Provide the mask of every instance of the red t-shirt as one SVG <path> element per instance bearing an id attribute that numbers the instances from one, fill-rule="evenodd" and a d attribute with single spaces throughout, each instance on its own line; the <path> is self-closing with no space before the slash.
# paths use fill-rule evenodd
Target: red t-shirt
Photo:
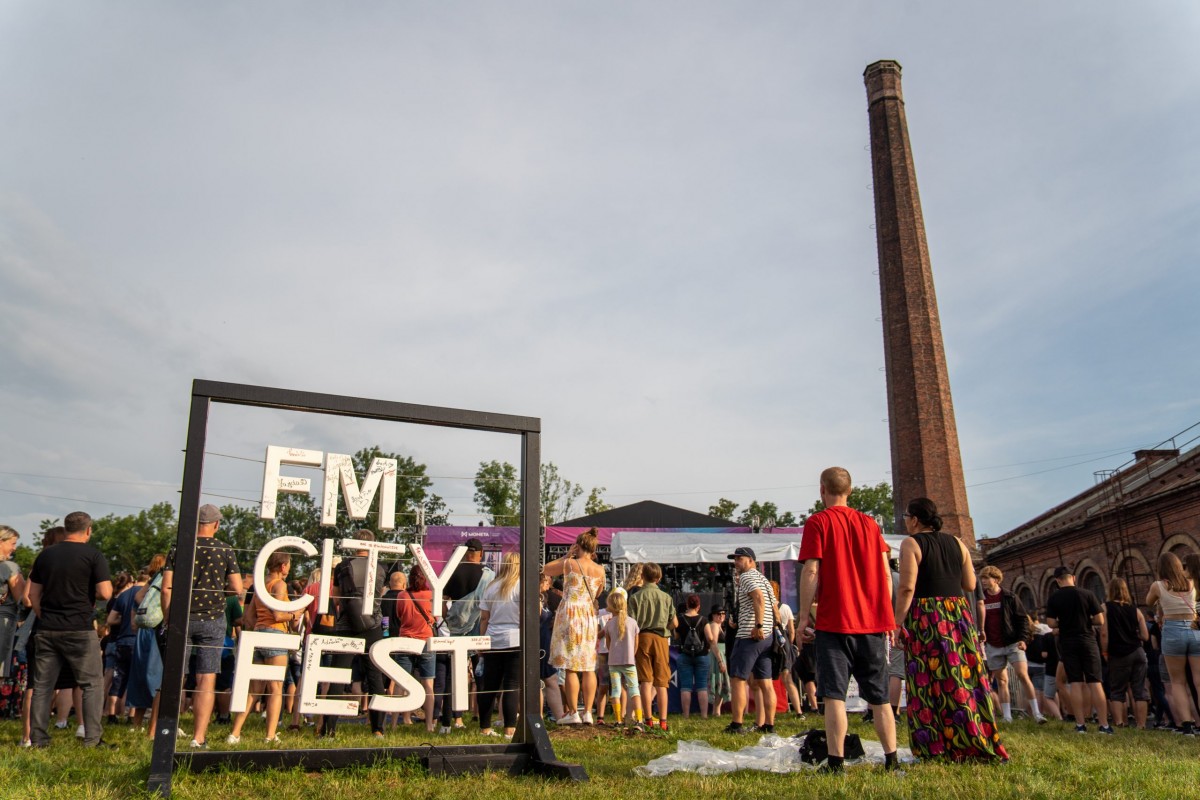
<path id="1" fill-rule="evenodd" d="M 403 591 L 396 597 L 394 620 L 398 620 L 398 629 L 394 635 L 423 640 L 433 637 L 433 630 L 430 621 L 433 616 L 431 603 L 432 591 L 427 589 L 410 592 Z"/>
<path id="2" fill-rule="evenodd" d="M 882 554 L 890 552 L 878 525 L 871 517 L 845 506 L 833 506 L 814 515 L 805 522 L 798 561 L 815 559 L 821 562 L 816 600 L 818 604 L 816 628 L 825 632 L 852 634 L 888 632 L 895 628 L 894 613 L 888 585 L 890 570 Z"/>

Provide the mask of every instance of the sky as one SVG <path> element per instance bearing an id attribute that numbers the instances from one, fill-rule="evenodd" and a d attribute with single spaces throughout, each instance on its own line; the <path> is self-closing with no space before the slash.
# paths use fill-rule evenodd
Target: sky
<path id="1" fill-rule="evenodd" d="M 977 536 L 998 536 L 1093 484 L 1093 475 L 1200 422 L 1200 269 L 1199 5 L 1192 3 L 688 3 L 144 2 L 76 4 L 12 1 L 0 5 L 0 518 L 23 533 L 76 509 L 124 515 L 177 496 L 194 378 L 540 417 L 544 460 L 617 506 L 647 498 L 703 512 L 720 497 L 805 512 L 824 466 L 845 465 L 857 485 L 891 480 L 864 67 L 882 58 L 899 60 L 940 312 L 970 505 Z M 267 444 L 343 453 L 376 443 L 426 464 L 457 525 L 478 522 L 470 481 L 481 460 L 519 460 L 514 438 L 222 406 L 211 418 L 204 488 L 212 502 L 252 503 Z"/>

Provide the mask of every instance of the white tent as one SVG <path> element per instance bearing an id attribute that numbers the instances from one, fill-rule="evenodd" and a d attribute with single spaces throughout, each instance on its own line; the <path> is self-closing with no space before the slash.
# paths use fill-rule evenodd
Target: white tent
<path id="1" fill-rule="evenodd" d="M 799 533 L 780 533 L 776 534 L 659 532 L 620 531 L 612 535 L 610 560 L 615 564 L 646 563 L 727 563 L 729 555 L 738 547 L 749 547 L 755 551 L 757 562 L 797 560 L 801 537 Z M 900 544 L 904 537 L 884 535 L 885 540 L 892 548 L 892 556 L 898 556 Z"/>

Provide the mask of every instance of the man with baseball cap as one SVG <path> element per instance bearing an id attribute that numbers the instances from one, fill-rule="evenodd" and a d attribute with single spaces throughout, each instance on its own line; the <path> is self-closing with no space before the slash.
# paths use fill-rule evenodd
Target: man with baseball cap
<path id="1" fill-rule="evenodd" d="M 1058 566 L 1052 574 L 1059 587 L 1048 599 L 1045 611 L 1047 624 L 1058 637 L 1058 653 L 1068 681 L 1067 690 L 1076 719 L 1076 733 L 1087 733 L 1085 718 L 1087 708 L 1095 707 L 1099 723 L 1099 733 L 1110 735 L 1114 733 L 1108 719 L 1108 709 L 1102 681 L 1103 666 L 1097 640 L 1093 626 L 1103 626 L 1105 622 L 1104 607 L 1093 593 L 1086 589 L 1075 587 L 1075 575 L 1066 566 Z"/>
<path id="2" fill-rule="evenodd" d="M 242 594 L 241 574 L 232 546 L 214 537 L 223 515 L 215 505 L 206 504 L 199 507 L 195 557 L 188 625 L 188 639 L 195 652 L 195 673 L 196 687 L 193 699 L 195 725 L 194 736 L 189 745 L 193 748 L 207 748 L 206 735 L 214 704 L 214 692 L 225 641 L 225 592 L 227 588 L 235 594 Z M 164 617 L 169 619 L 177 547 L 172 546 L 167 556 L 161 598 Z"/>
<path id="3" fill-rule="evenodd" d="M 731 723 L 723 730 L 734 734 L 748 731 L 743 726 L 743 718 L 748 705 L 748 682 L 752 680 L 764 707 L 766 721 L 757 729 L 762 733 L 774 733 L 774 718 L 776 701 L 772 677 L 771 650 L 771 633 L 777 618 L 778 608 L 769 581 L 756 569 L 756 553 L 749 547 L 738 547 L 728 558 L 733 560 L 737 579 L 734 605 L 737 630 L 734 646 L 729 660 L 728 671 L 731 687 Z"/>

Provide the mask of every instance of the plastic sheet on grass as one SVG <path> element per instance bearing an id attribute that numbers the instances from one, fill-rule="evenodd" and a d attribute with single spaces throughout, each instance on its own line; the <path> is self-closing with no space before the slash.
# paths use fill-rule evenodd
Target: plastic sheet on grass
<path id="1" fill-rule="evenodd" d="M 748 745 L 737 751 L 730 751 L 711 746 L 706 741 L 680 741 L 676 752 L 653 760 L 646 765 L 633 768 L 636 775 L 646 777 L 657 777 L 678 771 L 709 775 L 723 774 L 740 770 L 751 770 L 778 773 L 789 773 L 815 770 L 818 765 L 802 763 L 799 756 L 800 736 L 785 738 L 770 734 L 762 736 L 756 744 Z M 862 740 L 865 757 L 846 762 L 847 767 L 862 764 L 884 764 L 883 746 L 877 741 Z M 908 748 L 898 748 L 898 756 L 902 762 L 911 762 L 913 758 Z"/>

